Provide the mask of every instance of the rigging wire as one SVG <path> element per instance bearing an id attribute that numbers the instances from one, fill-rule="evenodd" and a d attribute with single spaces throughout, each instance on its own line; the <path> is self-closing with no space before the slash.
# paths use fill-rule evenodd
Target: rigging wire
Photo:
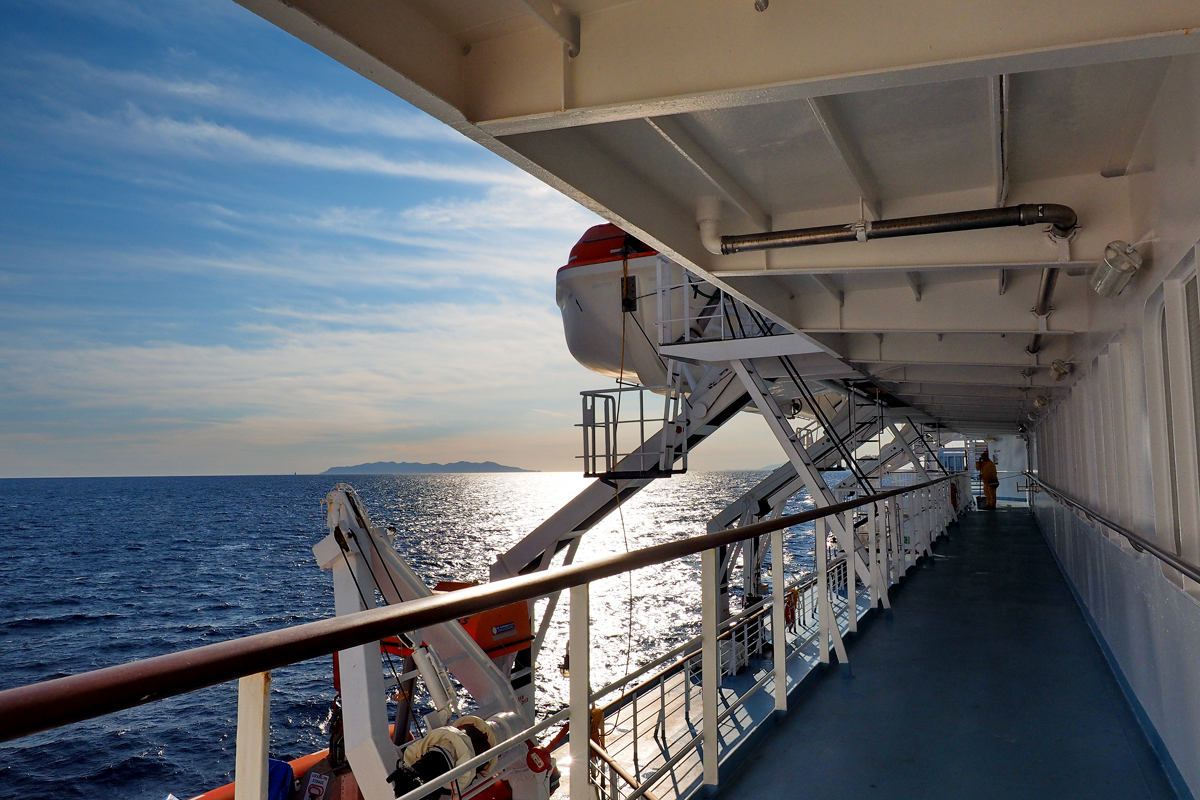
<path id="1" fill-rule="evenodd" d="M 856 480 L 867 494 L 872 494 L 869 483 L 858 467 L 857 463 L 846 449 L 843 442 L 837 435 L 835 429 L 817 402 L 815 396 L 786 356 L 778 358 L 788 376 L 797 387 L 814 412 L 818 420 L 824 428 L 830 441 L 838 452 L 843 458 Z M 850 436 L 854 435 L 855 431 L 850 430 Z"/>
<path id="2" fill-rule="evenodd" d="M 628 235 L 622 250 L 622 273 L 621 292 L 622 296 L 621 315 L 621 351 L 618 384 L 623 383 L 625 368 L 626 330 L 626 319 L 629 313 L 624 307 L 624 297 L 629 279 L 628 261 L 629 253 Z M 627 573 L 628 583 L 628 613 L 625 675 L 629 673 L 632 643 L 633 611 L 634 602 L 633 593 L 632 570 Z M 614 479 L 613 486 L 617 510 L 620 522 L 625 552 L 630 553 L 626 527 L 623 515 L 622 500 L 619 488 Z M 614 445 L 616 441 L 616 426 L 620 424 L 620 408 L 623 392 L 618 392 L 614 422 Z"/>
<path id="3" fill-rule="evenodd" d="M 914 430 L 918 433 L 918 437 L 942 473 L 949 476 L 949 473 L 929 445 L 923 434 L 912 421 L 911 418 L 906 416 L 905 419 Z"/>

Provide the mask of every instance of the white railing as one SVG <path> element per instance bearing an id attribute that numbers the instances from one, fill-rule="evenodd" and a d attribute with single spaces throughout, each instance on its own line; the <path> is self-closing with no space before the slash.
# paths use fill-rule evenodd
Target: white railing
<path id="1" fill-rule="evenodd" d="M 616 478 L 659 477 L 687 471 L 689 424 L 681 387 L 682 373 L 672 360 L 668 374 L 669 383 L 664 386 L 623 386 L 581 392 L 583 445 L 582 461 L 584 477 Z M 662 403 L 660 415 L 647 410 L 646 392 L 651 392 L 651 404 Z M 657 434 L 657 446 L 647 446 Z"/>
<path id="2" fill-rule="evenodd" d="M 401 800 L 420 800 L 515 748 L 527 747 L 552 728 L 567 720 L 573 733 L 566 745 L 572 766 L 569 787 L 572 800 L 592 800 L 596 776 L 603 772 L 607 800 L 653 798 L 654 785 L 686 758 L 696 758 L 706 784 L 718 783 L 720 761 L 730 748 L 720 743 L 719 726 L 756 694 L 771 687 L 775 710 L 787 710 L 787 664 L 816 642 L 816 659 L 828 664 L 831 645 L 844 660 L 839 617 L 853 631 L 859 615 L 860 584 L 871 605 L 888 603 L 886 587 L 898 581 L 956 515 L 950 504 L 949 482 L 966 480 L 960 475 L 811 511 L 659 545 L 590 562 L 499 581 L 489 585 L 352 614 L 0 692 L 0 740 L 10 739 L 243 677 L 239 699 L 234 795 L 240 800 L 264 800 L 270 668 L 378 640 L 379 636 L 454 620 L 521 599 L 535 599 L 569 587 L 571 594 L 569 629 L 571 663 L 569 705 L 402 796 Z M 701 634 L 619 680 L 594 692 L 590 685 L 590 583 L 698 553 L 702 560 Z M 691 715 L 697 677 L 699 692 L 699 733 L 676 745 L 662 763 L 642 765 L 640 749 L 630 771 L 609 754 L 593 763 L 589 713 L 595 701 L 625 689 L 615 702 L 614 720 L 620 718 L 623 697 L 642 719 L 637 700 L 659 693 L 655 719 L 663 730 L 673 702 L 682 703 L 684 715 Z M 770 596 L 726 620 L 718 619 L 718 548 L 761 535 L 770 537 Z M 748 690 L 733 698 L 722 694 L 721 652 L 737 641 L 739 629 L 762 624 L 785 645 L 773 647 L 770 666 Z M 814 520 L 817 538 L 815 574 L 788 582 L 785 569 L 784 528 Z M 865 507 L 868 524 L 851 539 L 853 553 L 831 559 L 826 519 L 833 514 L 849 515 Z M 478 776 L 458 798 L 468 800 L 491 785 L 495 776 Z M 682 676 L 681 699 L 672 699 L 667 685 Z M 865 573 L 854 564 L 865 561 Z"/>
<path id="3" fill-rule="evenodd" d="M 856 534 L 868 561 L 868 575 L 858 574 L 851 588 L 849 560 L 830 546 L 824 518 L 816 520 L 818 537 L 825 539 L 826 547 L 817 546 L 817 570 L 788 582 L 785 559 L 774 556 L 785 552 L 783 528 L 771 532 L 771 595 L 723 620 L 717 621 L 717 577 L 719 562 L 716 549 L 702 551 L 702 633 L 675 647 L 627 675 L 594 691 L 590 686 L 590 582 L 571 587 L 569 649 L 572 654 L 569 705 L 438 778 L 402 796 L 398 800 L 419 800 L 515 747 L 525 744 L 566 720 L 571 731 L 589 731 L 589 737 L 569 737 L 570 799 L 596 800 L 660 800 L 653 789 L 690 757 L 702 764 L 705 784 L 717 784 L 720 763 L 727 751 L 716 734 L 722 724 L 757 693 L 771 685 L 776 710 L 787 710 L 787 680 L 775 680 L 814 643 L 820 663 L 829 663 L 831 645 L 844 658 L 840 635 L 857 627 L 859 589 L 872 593 L 872 606 L 881 602 L 872 572 L 878 569 L 883 589 L 898 582 L 958 515 L 950 505 L 949 481 L 959 482 L 959 498 L 964 497 L 965 473 L 895 494 L 869 507 L 867 530 Z M 722 678 L 736 654 L 732 652 L 752 626 L 764 624 L 774 643 L 776 630 L 783 632 L 784 648 L 773 648 L 772 666 L 748 689 L 733 699 L 720 697 Z M 618 748 L 606 747 L 591 739 L 591 708 L 602 707 L 604 721 L 616 730 L 628 723 L 629 741 Z M 682 711 L 690 732 L 696 726 L 691 714 L 698 688 L 700 710 L 699 733 L 668 740 L 667 719 Z M 656 748 L 649 761 L 642 756 L 641 733 L 652 720 Z M 468 800 L 491 784 L 482 779 L 459 796 Z M 619 757 L 629 750 L 629 763 L 622 764 Z M 606 705 L 599 702 L 616 694 Z M 846 511 L 847 524 L 854 512 Z"/>
<path id="4" fill-rule="evenodd" d="M 786 332 L 778 324 L 747 306 L 719 288 L 699 279 L 683 268 L 660 256 L 657 263 L 658 339 L 660 346 L 693 342 L 751 338 L 775 335 Z"/>
<path id="5" fill-rule="evenodd" d="M 882 590 L 898 582 L 965 507 L 961 500 L 958 513 L 950 505 L 949 481 L 956 481 L 961 499 L 968 481 L 965 472 L 892 495 L 869 507 L 867 530 L 856 533 L 868 563 L 868 575 L 857 574 L 852 587 L 847 555 L 831 549 L 824 518 L 816 520 L 818 537 L 826 540 L 826 548 L 817 543 L 816 571 L 788 582 L 784 557 L 784 529 L 771 531 L 771 595 L 722 621 L 717 619 L 717 578 L 719 562 L 716 548 L 701 551 L 702 573 L 701 633 L 617 680 L 594 691 L 590 685 L 590 582 L 571 587 L 569 649 L 572 654 L 569 705 L 432 781 L 403 795 L 397 800 L 420 800 L 513 748 L 526 744 L 566 720 L 570 731 L 590 731 L 587 737 L 568 737 L 571 800 L 661 800 L 653 789 L 690 757 L 701 763 L 706 786 L 719 782 L 719 766 L 730 747 L 721 747 L 718 728 L 757 693 L 771 686 L 776 710 L 787 710 L 787 679 L 775 680 L 814 643 L 820 663 L 829 663 L 831 645 L 843 659 L 842 629 L 853 631 L 858 617 L 860 589 L 872 593 L 871 606 L 881 603 L 880 584 L 873 584 L 873 570 L 883 579 Z M 751 626 L 765 623 L 773 643 L 775 631 L 783 631 L 784 648 L 773 648 L 773 664 L 751 687 L 733 699 L 720 697 L 722 678 L 739 640 Z M 591 708 L 602 707 L 605 723 L 617 730 L 623 721 L 629 725 L 629 742 L 618 749 L 602 746 L 591 738 Z M 689 734 L 696 726 L 691 713 L 698 689 L 700 710 L 699 733 L 668 740 L 666 720 L 682 710 Z M 652 719 L 656 750 L 645 764 L 639 735 Z M 491 784 L 483 778 L 459 796 L 468 800 Z M 261 751 L 248 739 L 246 749 L 257 761 Z M 628 749 L 631 763 L 622 764 L 619 757 Z M 249 794 L 246 800 L 265 800 L 265 795 Z M 606 706 L 598 702 L 619 692 Z M 846 511 L 847 524 L 854 512 Z"/>

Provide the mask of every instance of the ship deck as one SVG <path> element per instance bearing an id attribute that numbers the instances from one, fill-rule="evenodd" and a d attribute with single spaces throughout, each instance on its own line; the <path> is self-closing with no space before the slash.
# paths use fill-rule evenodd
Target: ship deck
<path id="1" fill-rule="evenodd" d="M 1175 794 L 1032 516 L 1024 508 L 966 514 L 935 547 L 936 558 L 921 561 L 911 578 L 892 591 L 893 613 L 869 614 L 858 635 L 847 638 L 852 677 L 839 667 L 820 672 L 801 695 L 790 699 L 788 712 L 728 778 L 723 774 L 717 795 L 742 800 L 803 796 L 812 798 L 935 797 L 1174 798 Z"/>

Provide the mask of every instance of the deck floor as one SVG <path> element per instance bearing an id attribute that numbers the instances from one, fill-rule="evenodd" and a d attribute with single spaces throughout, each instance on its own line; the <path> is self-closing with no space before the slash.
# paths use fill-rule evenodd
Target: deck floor
<path id="1" fill-rule="evenodd" d="M 893 613 L 873 615 L 848 641 L 852 678 L 841 667 L 824 671 L 792 706 L 776 728 L 718 788 L 719 796 L 744 800 L 802 797 L 815 799 L 960 797 L 987 798 L 1169 798 L 1174 793 L 1034 521 L 1025 509 L 967 513 L 935 547 L 936 558 L 923 560 L 892 595 Z"/>

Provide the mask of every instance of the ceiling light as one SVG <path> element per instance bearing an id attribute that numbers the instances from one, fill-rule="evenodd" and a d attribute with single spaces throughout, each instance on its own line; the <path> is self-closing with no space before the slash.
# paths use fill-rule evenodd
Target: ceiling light
<path id="1" fill-rule="evenodd" d="M 1103 258 L 1097 265 L 1089 280 L 1090 286 L 1097 294 L 1108 299 L 1113 299 L 1120 295 L 1133 275 L 1142 264 L 1142 258 L 1132 245 L 1116 239 L 1105 247 Z"/>

